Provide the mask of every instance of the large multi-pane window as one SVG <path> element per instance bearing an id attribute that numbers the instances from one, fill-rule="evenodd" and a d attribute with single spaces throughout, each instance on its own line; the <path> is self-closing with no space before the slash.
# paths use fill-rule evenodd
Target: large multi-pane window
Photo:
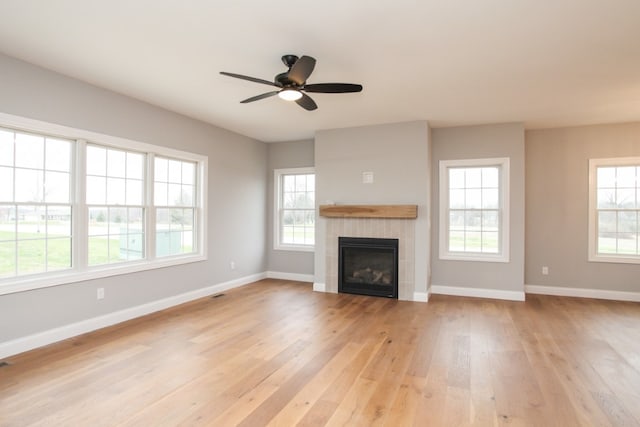
<path id="1" fill-rule="evenodd" d="M 640 263 L 640 246 L 639 241 L 640 225 L 640 158 L 616 158 L 612 159 L 591 159 L 590 164 L 590 197 L 589 234 L 590 261 Z"/>
<path id="2" fill-rule="evenodd" d="M 156 214 L 156 227 L 155 231 L 156 247 L 156 256 L 160 257 L 174 255 L 191 253 L 195 251 L 194 240 L 194 229 L 196 202 L 195 196 L 196 184 L 196 163 L 161 157 L 156 157 L 154 164 L 154 202 Z"/>
<path id="3" fill-rule="evenodd" d="M 276 169 L 274 175 L 276 200 L 275 201 L 275 231 L 274 236 L 276 249 L 313 250 L 315 239 L 315 174 L 313 168 L 297 168 L 293 169 Z"/>
<path id="4" fill-rule="evenodd" d="M 206 221 L 206 157 L 199 155 L 91 132 L 0 114 L 5 127 L 0 127 L 0 294 L 173 265 L 206 258 L 204 239 Z"/>
<path id="5" fill-rule="evenodd" d="M 86 202 L 88 210 L 88 262 L 89 266 L 114 263 L 145 258 L 145 235 L 144 231 L 145 205 L 144 189 L 145 165 L 145 155 L 141 153 L 110 148 L 92 144 L 86 146 Z"/>
<path id="6" fill-rule="evenodd" d="M 72 177 L 71 163 L 73 142 L 68 140 L 6 129 L 0 129 L 0 277 L 11 277 L 67 269 L 71 268 L 72 252 L 72 208 L 70 196 Z"/>
<path id="7" fill-rule="evenodd" d="M 440 259 L 450 259 L 492 261 L 508 261 L 508 204 L 506 200 L 508 196 L 508 158 L 486 159 L 440 161 Z"/>

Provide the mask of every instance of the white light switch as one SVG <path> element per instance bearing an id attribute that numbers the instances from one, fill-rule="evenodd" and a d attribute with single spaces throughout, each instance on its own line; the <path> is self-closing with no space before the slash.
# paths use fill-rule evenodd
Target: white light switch
<path id="1" fill-rule="evenodd" d="M 548 275 L 549 273 L 549 268 L 547 266 L 543 266 L 542 269 L 542 274 L 544 275 Z"/>
<path id="2" fill-rule="evenodd" d="M 372 184 L 374 181 L 374 176 L 373 172 L 363 172 L 362 175 L 362 182 L 365 184 Z"/>

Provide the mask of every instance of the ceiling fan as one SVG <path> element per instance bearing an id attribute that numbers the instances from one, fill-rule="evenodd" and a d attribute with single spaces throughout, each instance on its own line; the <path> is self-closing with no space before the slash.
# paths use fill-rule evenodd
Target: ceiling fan
<path id="1" fill-rule="evenodd" d="M 285 55 L 281 57 L 283 62 L 288 68 L 289 71 L 276 75 L 273 82 L 257 78 L 222 71 L 220 74 L 232 77 L 277 87 L 279 89 L 242 100 L 241 103 L 249 103 L 277 95 L 282 99 L 290 101 L 294 101 L 303 108 L 310 111 L 317 109 L 317 105 L 312 98 L 303 92 L 322 93 L 349 93 L 362 91 L 362 85 L 357 84 L 339 83 L 329 83 L 305 84 L 311 74 L 315 66 L 316 61 L 313 57 L 307 56 L 303 56 L 299 58 L 295 55 Z"/>

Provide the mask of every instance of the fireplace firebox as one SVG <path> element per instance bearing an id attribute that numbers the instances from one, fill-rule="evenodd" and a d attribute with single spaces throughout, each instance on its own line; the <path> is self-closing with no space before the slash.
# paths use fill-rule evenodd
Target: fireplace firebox
<path id="1" fill-rule="evenodd" d="M 338 272 L 338 292 L 393 298 L 398 298 L 398 239 L 339 237 Z"/>

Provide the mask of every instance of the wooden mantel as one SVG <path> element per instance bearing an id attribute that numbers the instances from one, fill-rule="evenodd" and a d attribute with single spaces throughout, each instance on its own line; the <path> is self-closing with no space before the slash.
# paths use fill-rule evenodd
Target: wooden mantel
<path id="1" fill-rule="evenodd" d="M 417 205 L 320 205 L 319 210 L 320 216 L 332 218 L 379 218 L 402 219 L 413 219 L 417 218 Z"/>

